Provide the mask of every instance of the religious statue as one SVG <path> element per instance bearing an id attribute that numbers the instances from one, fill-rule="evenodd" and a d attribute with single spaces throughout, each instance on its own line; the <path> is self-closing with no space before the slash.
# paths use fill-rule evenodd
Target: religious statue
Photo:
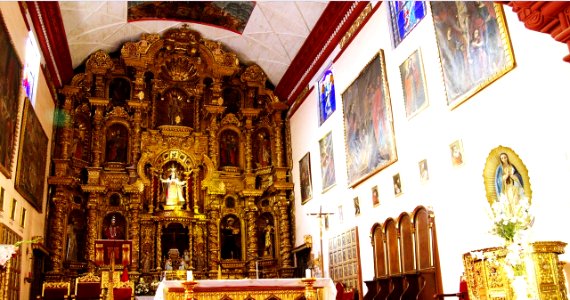
<path id="1" fill-rule="evenodd" d="M 119 225 L 117 225 L 115 216 L 111 217 L 111 222 L 109 226 L 105 229 L 104 234 L 106 239 L 121 239 L 123 238 L 123 234 L 122 230 Z"/>
<path id="2" fill-rule="evenodd" d="M 224 225 L 222 225 L 221 230 L 222 241 L 221 258 L 224 259 L 241 259 L 240 233 L 240 229 L 239 224 L 235 226 L 235 220 L 233 217 L 229 217 Z"/>
<path id="3" fill-rule="evenodd" d="M 272 256 L 272 248 L 273 246 L 272 241 L 273 225 L 272 227 L 269 221 L 269 220 L 266 220 L 266 225 L 264 229 L 265 242 L 264 243 L 264 256 Z"/>
<path id="4" fill-rule="evenodd" d="M 166 205 L 179 205 L 184 203 L 185 201 L 183 189 L 186 184 L 186 182 L 178 179 L 177 174 L 177 168 L 173 166 L 170 168 L 171 174 L 168 179 L 159 178 L 161 182 L 166 183 L 167 188 L 166 189 L 166 195 L 165 199 Z"/>

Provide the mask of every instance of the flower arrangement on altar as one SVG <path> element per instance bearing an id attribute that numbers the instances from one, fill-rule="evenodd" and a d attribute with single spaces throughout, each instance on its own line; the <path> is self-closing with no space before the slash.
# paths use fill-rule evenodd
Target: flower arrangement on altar
<path id="1" fill-rule="evenodd" d="M 491 206 L 491 217 L 493 224 L 490 232 L 503 239 L 507 253 L 505 258 L 506 270 L 508 278 L 525 275 L 526 269 L 524 262 L 528 243 L 528 236 L 527 231 L 532 227 L 534 220 L 528 198 L 524 197 L 509 198 L 503 193 Z"/>
<path id="2" fill-rule="evenodd" d="M 150 284 L 146 282 L 145 281 L 143 277 L 142 276 L 137 284 L 136 283 L 135 290 L 135 295 L 145 295 L 149 294 L 150 290 Z"/>
<path id="3" fill-rule="evenodd" d="M 20 245 L 27 243 L 35 243 L 41 240 L 41 237 L 37 237 L 31 240 L 27 240 L 19 241 L 14 244 L 0 244 L 0 267 L 4 267 L 7 262 L 16 254 Z"/>

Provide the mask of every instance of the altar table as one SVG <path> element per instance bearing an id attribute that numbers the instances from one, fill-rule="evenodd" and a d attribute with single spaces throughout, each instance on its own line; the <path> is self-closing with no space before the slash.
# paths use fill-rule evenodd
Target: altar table
<path id="1" fill-rule="evenodd" d="M 222 294 L 233 295 L 232 299 L 239 299 L 234 296 L 239 293 L 248 293 L 268 296 L 272 293 L 291 291 L 296 293 L 302 295 L 305 287 L 301 278 L 293 278 L 289 279 L 239 279 L 217 280 L 197 280 L 197 284 L 194 289 L 196 299 L 215 299 L 213 292 L 217 294 Z M 333 281 L 329 278 L 317 278 L 313 286 L 317 291 L 318 299 L 324 300 L 335 299 L 336 295 L 336 290 Z M 173 297 L 167 296 L 169 288 L 183 288 L 182 284 L 183 280 L 163 280 L 157 288 L 154 300 L 168 300 Z M 200 297 L 202 293 L 205 297 Z"/>

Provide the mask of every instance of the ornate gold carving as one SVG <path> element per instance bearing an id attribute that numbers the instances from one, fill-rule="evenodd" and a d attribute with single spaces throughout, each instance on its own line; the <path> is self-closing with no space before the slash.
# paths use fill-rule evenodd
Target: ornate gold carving
<path id="1" fill-rule="evenodd" d="M 346 45 L 360 28 L 363 24 L 364 20 L 366 20 L 369 14 L 371 13 L 372 9 L 372 5 L 368 4 L 353 23 L 349 29 L 344 35 L 341 39 L 339 43 L 340 48 L 343 49 Z"/>
<path id="2" fill-rule="evenodd" d="M 104 75 L 110 70 L 114 67 L 114 65 L 110 57 L 107 53 L 102 50 L 98 50 L 89 57 L 86 64 L 87 68 L 94 74 L 99 75 Z"/>
<path id="3" fill-rule="evenodd" d="M 257 65 L 255 64 L 250 66 L 242 73 L 242 74 L 240 78 L 242 81 L 247 83 L 253 86 L 264 86 L 267 79 L 267 77 L 263 70 Z"/>
<path id="4" fill-rule="evenodd" d="M 192 59 L 185 56 L 179 56 L 171 59 L 167 59 L 164 66 L 162 74 L 164 76 L 163 79 L 168 80 L 180 82 L 196 82 L 199 78 L 198 69 L 196 65 L 201 63 L 200 59 Z"/>
<path id="5" fill-rule="evenodd" d="M 228 114 L 222 119 L 221 124 L 222 126 L 227 125 L 234 125 L 238 127 L 242 126 L 241 125 L 240 122 L 237 117 L 233 114 L 229 113 L 231 114 Z"/>

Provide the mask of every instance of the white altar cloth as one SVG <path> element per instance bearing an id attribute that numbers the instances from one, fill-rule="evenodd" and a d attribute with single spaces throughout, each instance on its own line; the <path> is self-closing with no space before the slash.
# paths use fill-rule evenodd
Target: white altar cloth
<path id="1" fill-rule="evenodd" d="M 276 286 L 287 288 L 288 287 L 304 287 L 304 285 L 301 278 L 292 278 L 288 279 L 242 279 L 208 280 L 197 280 L 197 286 L 206 288 L 227 287 L 253 287 Z M 316 278 L 314 285 L 315 288 L 323 288 L 324 300 L 331 300 L 336 298 L 336 289 L 333 282 L 330 278 Z M 181 287 L 183 280 L 162 280 L 157 288 L 154 300 L 164 300 L 164 287 Z"/>

